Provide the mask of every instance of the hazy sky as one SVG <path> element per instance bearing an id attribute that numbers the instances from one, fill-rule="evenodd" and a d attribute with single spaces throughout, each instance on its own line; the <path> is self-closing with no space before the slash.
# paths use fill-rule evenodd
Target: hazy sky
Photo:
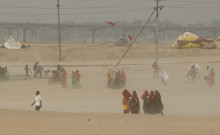
<path id="1" fill-rule="evenodd" d="M 148 17 L 152 11 L 155 4 L 155 0 L 60 0 L 61 8 L 60 10 L 61 14 L 61 18 L 62 22 L 66 21 L 81 22 L 103 22 L 104 20 L 115 21 L 126 21 L 131 22 L 135 20 L 140 20 L 145 21 Z M 164 0 L 160 1 L 160 5 L 164 5 L 164 9 L 161 11 L 160 18 L 162 20 L 171 19 L 169 20 L 178 23 L 182 23 L 185 21 L 189 23 L 210 23 L 214 20 L 220 20 L 219 11 L 220 13 L 220 0 Z M 57 23 L 57 10 L 56 6 L 57 0 L 0 0 L 0 18 L 1 22 L 5 21 L 8 22 L 25 22 L 48 23 Z"/>

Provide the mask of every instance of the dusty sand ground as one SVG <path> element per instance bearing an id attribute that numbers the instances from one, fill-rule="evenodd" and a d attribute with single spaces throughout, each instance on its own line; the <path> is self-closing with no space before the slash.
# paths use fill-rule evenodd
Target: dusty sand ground
<path id="1" fill-rule="evenodd" d="M 96 65 L 114 65 L 126 47 L 116 47 L 108 45 L 64 45 L 63 56 L 66 56 L 61 65 L 67 65 L 84 66 L 82 67 L 66 67 L 68 74 L 68 88 L 62 89 L 60 84 L 48 85 L 46 79 L 20 80 L 13 80 L 0 82 L 0 109 L 4 109 L 0 113 L 1 128 L 5 130 L 0 130 L 0 134 L 26 134 L 38 131 L 42 129 L 41 134 L 127 134 L 136 133 L 131 129 L 133 126 L 137 134 L 146 134 L 145 129 L 152 134 L 159 134 L 163 133 L 168 135 L 173 134 L 220 134 L 218 127 L 220 126 L 220 88 L 219 79 L 220 67 L 219 58 L 220 54 L 219 49 L 213 50 L 200 50 L 196 49 L 190 50 L 172 50 L 165 45 L 160 47 L 159 53 L 161 54 L 159 60 L 161 68 L 169 74 L 170 78 L 167 82 L 168 86 L 160 86 L 160 78 L 153 78 L 151 65 L 154 60 L 154 47 L 151 45 L 135 45 L 131 50 L 119 68 L 125 70 L 127 75 L 127 83 L 126 88 L 131 91 L 136 89 L 142 106 L 141 95 L 145 89 L 152 90 L 160 90 L 165 108 L 164 112 L 166 116 L 159 116 L 143 115 L 143 110 L 141 115 L 122 115 L 122 109 L 121 105 L 122 95 L 121 96 L 122 89 L 118 90 L 114 90 L 106 88 L 106 71 L 113 66 L 93 66 Z M 12 50 L 0 49 L 0 54 L 1 66 L 7 65 L 9 71 L 12 76 L 24 75 L 24 66 L 27 62 L 31 67 L 35 61 L 39 60 L 42 65 L 55 65 L 59 63 L 56 56 L 51 50 L 57 51 L 57 47 L 50 45 L 38 46 L 33 44 L 32 48 L 18 51 Z M 194 84 L 186 79 L 187 68 L 193 62 L 199 62 L 201 67 L 201 78 L 196 80 Z M 13 111 L 16 110 L 33 110 L 30 104 L 34 101 L 34 92 L 37 90 L 41 91 L 41 95 L 43 99 L 43 105 L 42 112 L 38 113 L 30 111 Z M 216 76 L 216 83 L 213 87 L 209 87 L 203 79 L 205 68 L 208 65 L 215 68 Z M 79 68 L 82 75 L 81 85 L 82 83 L 82 89 L 72 89 L 70 77 L 71 71 Z M 43 121 L 41 126 L 36 128 L 37 121 Z M 88 116 L 96 120 L 88 123 Z M 78 112 L 76 113 L 56 113 L 55 112 Z M 55 69 L 55 67 L 45 67 L 45 69 Z M 72 51 L 67 48 L 78 47 Z M 47 111 L 54 111 L 53 113 Z M 49 124 L 51 128 L 47 127 Z M 57 124 L 59 120 L 60 124 Z"/>
<path id="2" fill-rule="evenodd" d="M 0 110 L 0 133 L 3 135 L 43 135 L 134 135 L 144 135 L 148 134 L 153 135 L 211 135 L 218 135 L 220 131 L 219 126 L 220 120 L 219 118 L 187 117 L 154 116 L 152 115 L 148 116 L 144 115 L 129 115 L 106 113 L 69 113 L 47 112 L 20 111 Z"/>

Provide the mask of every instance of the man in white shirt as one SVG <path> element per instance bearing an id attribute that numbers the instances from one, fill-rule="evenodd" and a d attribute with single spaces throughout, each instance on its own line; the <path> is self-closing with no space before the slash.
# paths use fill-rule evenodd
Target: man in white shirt
<path id="1" fill-rule="evenodd" d="M 37 105 L 35 107 L 35 111 L 39 111 L 42 106 L 42 103 L 40 93 L 39 91 L 36 91 L 36 95 L 35 100 L 31 105 L 35 105 L 33 104 Z"/>

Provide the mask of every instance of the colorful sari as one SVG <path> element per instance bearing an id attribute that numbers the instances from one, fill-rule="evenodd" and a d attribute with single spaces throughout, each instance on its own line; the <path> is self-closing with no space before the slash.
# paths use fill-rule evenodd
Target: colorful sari
<path id="1" fill-rule="evenodd" d="M 209 79 L 208 77 L 208 82 L 209 86 L 213 86 L 215 82 L 214 80 L 215 74 L 214 70 L 213 68 L 210 72 Z"/>
<path id="2" fill-rule="evenodd" d="M 122 93 L 123 97 L 124 95 L 122 102 L 122 104 L 123 112 L 127 114 L 128 113 L 130 112 L 130 106 L 129 108 L 131 94 L 130 93 L 130 92 L 125 89 L 124 90 Z"/>
<path id="3" fill-rule="evenodd" d="M 65 69 L 63 69 L 62 72 L 62 88 L 66 88 L 67 82 L 67 73 Z"/>

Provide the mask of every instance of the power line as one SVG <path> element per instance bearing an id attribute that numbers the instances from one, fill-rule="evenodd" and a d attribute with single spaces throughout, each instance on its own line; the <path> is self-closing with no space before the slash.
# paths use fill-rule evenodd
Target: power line
<path id="1" fill-rule="evenodd" d="M 64 13 L 59 15 L 63 15 L 66 16 L 77 15 L 82 15 L 97 14 L 102 14 L 115 13 L 130 12 L 134 12 L 144 10 L 153 9 L 153 7 L 149 7 L 147 8 L 143 8 L 133 9 L 119 10 L 110 11 L 96 12 L 82 13 Z M 1 12 L 0 14 L 5 15 L 47 15 L 45 16 L 50 15 L 58 15 L 56 14 L 47 14 L 49 13 L 45 14 L 47 13 L 43 14 L 39 14 L 35 13 L 37 14 L 27 13 L 24 14 L 20 13 L 13 13 Z"/>
<path id="2" fill-rule="evenodd" d="M 182 9 L 220 9 L 220 7 L 194 7 L 180 6 L 165 6 L 165 8 L 169 8 Z"/>
<path id="3" fill-rule="evenodd" d="M 122 7 L 128 6 L 132 6 L 136 5 L 143 4 L 143 2 L 147 2 L 143 0 L 143 1 L 136 2 L 125 4 L 110 5 L 106 6 L 92 6 L 76 7 L 67 6 L 63 5 L 64 6 L 60 9 L 94 9 L 107 8 Z M 25 6 L 16 6 L 4 5 L 0 5 L 1 8 L 17 8 L 32 9 L 42 9 L 51 10 L 49 9 L 53 10 L 56 10 L 56 8 L 52 7 L 41 7 Z"/>
<path id="4" fill-rule="evenodd" d="M 219 3 L 220 1 L 218 0 L 212 0 L 214 1 L 208 0 L 162 0 L 165 2 L 178 2 L 183 3 L 194 2 L 198 2 L 202 3 L 200 2 L 205 3 L 213 3 L 214 2 Z"/>

